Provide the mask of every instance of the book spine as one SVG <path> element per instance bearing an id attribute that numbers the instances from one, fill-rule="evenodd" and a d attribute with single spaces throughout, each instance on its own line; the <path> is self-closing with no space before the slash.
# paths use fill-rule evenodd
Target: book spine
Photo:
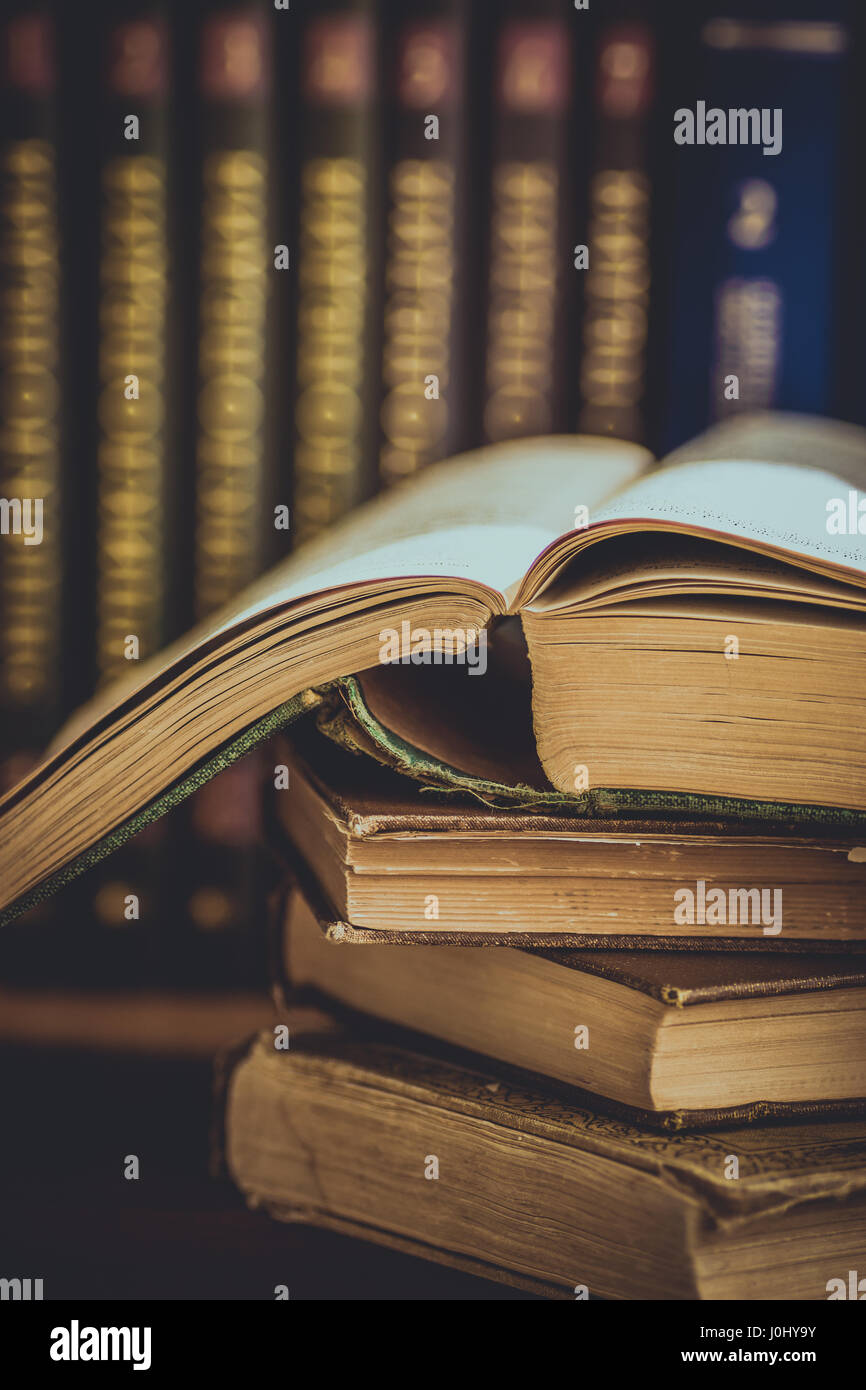
<path id="1" fill-rule="evenodd" d="M 268 34 L 262 4 L 250 3 L 206 13 L 200 30 L 199 69 L 202 132 L 195 549 L 195 612 L 201 618 L 229 600 L 265 568 L 273 553 L 274 524 L 270 507 L 273 465 L 269 457 L 266 418 L 269 295 L 273 249 L 269 242 L 270 221 L 269 202 L 270 160 L 269 117 L 270 69 Z"/>
<path id="2" fill-rule="evenodd" d="M 826 414 L 833 402 L 832 355 L 826 347 L 835 338 L 835 257 L 840 146 L 848 32 L 830 8 L 822 19 L 711 18 L 700 24 L 694 58 L 680 84 L 675 120 L 676 212 L 671 242 L 673 295 L 668 404 L 664 445 L 671 449 L 715 421 L 738 411 L 776 408 Z"/>
<path id="3" fill-rule="evenodd" d="M 650 163 L 650 122 L 652 107 L 655 39 L 649 23 L 616 19 L 603 25 L 595 52 L 593 92 L 594 116 L 593 164 L 589 185 L 587 239 L 589 263 L 585 278 L 579 374 L 580 402 L 577 425 L 581 432 L 644 442 L 647 429 L 644 414 L 650 305 L 652 185 Z"/>
<path id="4" fill-rule="evenodd" d="M 379 476 L 383 485 L 401 481 L 429 463 L 468 447 L 472 352 L 471 336 L 472 250 L 470 238 L 475 229 L 470 186 L 473 146 L 468 118 L 469 16 L 466 0 L 419 0 L 407 6 L 404 0 L 386 12 L 388 100 L 386 198 L 386 254 L 384 304 L 383 379 Z"/>
<path id="5" fill-rule="evenodd" d="M 64 560 L 63 486 L 61 471 L 60 359 L 60 242 L 58 218 L 54 34 L 53 22 L 44 7 L 27 6 L 0 20 L 0 98 L 3 134 L 0 140 L 0 296 L 4 328 L 0 341 L 0 397 L 4 406 L 0 445 L 0 613 L 0 792 L 24 775 L 54 731 L 63 712 L 62 603 Z"/>
<path id="6" fill-rule="evenodd" d="M 569 137 L 572 90 L 572 31 L 564 4 L 505 4 L 495 39 L 489 204 L 485 372 L 481 432 L 486 442 L 562 430 L 568 424 L 569 300 L 573 284 L 571 267 L 572 195 Z"/>
<path id="7" fill-rule="evenodd" d="M 48 6 L 40 4 L 10 6 L 0 21 L 0 296 L 3 330 L 0 336 L 0 398 L 3 404 L 3 427 L 0 436 L 0 662 L 0 795 L 30 770 L 67 710 L 66 675 L 74 612 L 64 601 L 68 552 L 67 481 L 62 472 L 63 427 L 61 357 L 62 312 L 57 133 L 56 31 Z M 50 901 L 30 910 L 0 942 L 0 978 L 13 979 L 28 972 L 39 953 L 32 948 L 50 937 L 57 915 Z"/>
<path id="8" fill-rule="evenodd" d="M 150 5 L 109 29 L 106 42 L 104 119 L 107 138 L 101 168 L 99 299 L 97 497 L 96 536 L 96 655 L 98 683 L 103 684 L 129 672 L 131 662 L 155 654 L 169 635 L 170 571 L 169 524 L 171 485 L 167 436 L 170 425 L 166 391 L 170 257 L 167 230 L 168 172 L 168 33 L 159 8 Z"/>
<path id="9" fill-rule="evenodd" d="M 293 532 L 297 542 L 312 537 L 374 492 L 378 473 L 381 311 L 381 205 L 379 145 L 380 65 L 376 7 L 365 0 L 324 0 L 306 5 L 301 27 L 301 103 L 298 180 L 299 222 L 294 431 Z"/>

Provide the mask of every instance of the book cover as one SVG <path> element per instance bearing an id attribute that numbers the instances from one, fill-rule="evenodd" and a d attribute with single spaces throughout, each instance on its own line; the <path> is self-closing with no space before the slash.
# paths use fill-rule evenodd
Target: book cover
<path id="1" fill-rule="evenodd" d="M 572 119 L 574 92 L 572 52 L 573 28 L 584 18 L 558 0 L 547 0 L 542 4 L 511 0 L 487 16 L 493 48 L 486 277 L 486 343 L 482 406 L 481 437 L 487 443 L 567 428 L 570 410 L 570 308 L 578 272 L 574 266 L 573 160 L 577 149 Z"/>
<path id="2" fill-rule="evenodd" d="M 0 562 L 0 786 L 9 787 L 30 767 L 55 731 L 66 709 L 64 649 L 67 641 L 63 593 L 69 544 L 65 519 L 72 479 L 63 477 L 62 441 L 61 298 L 61 247 L 57 146 L 56 30 L 48 7 L 18 4 L 0 18 L 0 268 L 4 329 L 0 350 L 0 389 L 5 423 L 0 441 L 0 492 L 2 499 Z"/>
<path id="3" fill-rule="evenodd" d="M 415 945 L 410 952 L 388 951 L 326 939 L 328 923 L 319 920 L 322 904 L 290 884 L 272 903 L 271 974 L 275 1002 L 284 1013 L 299 1001 L 315 1002 L 350 1018 L 364 1031 L 385 1023 L 402 1031 L 415 1047 L 426 1039 L 472 1052 L 488 1066 L 518 1067 L 544 1088 L 657 1128 L 672 1130 L 826 1116 L 866 1116 L 861 1019 L 866 976 L 862 957 L 828 953 L 777 955 L 767 952 L 731 952 L 708 940 L 699 952 L 671 942 L 664 951 L 645 951 L 636 943 L 623 950 L 512 947 L 502 942 L 496 951 Z M 820 1054 L 823 1062 L 807 1075 L 809 1064 Z"/>
<path id="4" fill-rule="evenodd" d="M 169 220 L 173 177 L 171 147 L 171 32 L 165 7 L 157 0 L 140 0 L 120 14 L 105 12 L 101 29 L 98 119 L 98 263 L 94 300 L 96 317 L 95 482 L 92 535 L 94 680 L 98 687 L 108 685 L 159 650 L 177 632 L 174 604 L 177 594 L 178 478 L 171 445 L 179 405 L 174 392 L 175 270 Z M 160 825 L 147 830 L 126 845 L 107 871 L 90 874 L 76 894 L 81 915 L 94 934 L 93 949 L 83 954 L 71 977 L 92 982 L 134 978 L 137 970 L 158 975 L 160 924 L 166 920 L 167 831 Z M 66 953 L 55 955 L 55 969 Z"/>
<path id="5" fill-rule="evenodd" d="M 378 482 L 381 335 L 382 329 L 381 34 L 371 0 L 307 0 L 299 9 L 301 108 L 298 130 L 298 178 L 297 319 L 295 376 L 292 527 L 296 543 L 314 536 L 375 492 Z"/>
<path id="6" fill-rule="evenodd" d="M 402 480 L 430 462 L 457 453 L 474 441 L 470 435 L 478 356 L 477 245 L 479 225 L 474 190 L 477 183 L 478 129 L 470 114 L 472 11 L 466 0 L 439 0 L 435 3 L 393 4 L 383 14 L 388 102 L 385 121 L 386 155 L 386 248 L 379 479 L 386 484 Z"/>
<path id="7" fill-rule="evenodd" d="M 833 353 L 826 350 L 838 331 L 836 274 L 841 189 L 840 144 L 846 83 L 849 77 L 849 31 L 838 6 L 812 18 L 790 17 L 785 5 L 757 13 L 753 9 L 692 16 L 696 42 L 691 61 L 677 77 L 670 135 L 677 186 L 670 237 L 673 300 L 668 363 L 668 402 L 665 447 L 670 449 L 706 425 L 738 411 L 775 408 L 828 413 L 835 397 Z"/>
<path id="8" fill-rule="evenodd" d="M 647 360 L 653 291 L 652 258 L 654 198 L 653 179 L 653 121 L 656 99 L 656 31 L 647 19 L 615 16 L 606 17 L 596 37 L 593 57 L 591 139 L 592 154 L 587 213 L 588 267 L 584 276 L 579 369 L 580 397 L 576 426 L 582 432 L 646 441 Z"/>

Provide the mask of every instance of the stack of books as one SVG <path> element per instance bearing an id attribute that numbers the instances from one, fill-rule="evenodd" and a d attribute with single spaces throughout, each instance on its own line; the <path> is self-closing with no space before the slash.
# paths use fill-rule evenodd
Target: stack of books
<path id="1" fill-rule="evenodd" d="M 431 467 L 306 546 L 124 682 L 102 692 L 64 727 L 47 757 L 0 802 L 0 922 L 26 911 L 266 739 L 271 832 L 294 883 L 274 906 L 278 1020 L 222 1068 L 218 1157 L 249 1201 L 281 1220 L 311 1222 L 556 1297 L 848 1298 L 866 1235 L 866 553 L 858 519 L 866 509 L 866 434 L 851 425 L 764 413 L 722 425 L 657 464 L 640 446 L 587 436 L 510 441 Z"/>

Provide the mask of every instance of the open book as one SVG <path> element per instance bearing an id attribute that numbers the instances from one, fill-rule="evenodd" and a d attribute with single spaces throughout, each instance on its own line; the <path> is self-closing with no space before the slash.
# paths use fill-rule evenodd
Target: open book
<path id="1" fill-rule="evenodd" d="M 509 614 L 520 614 L 532 668 L 532 713 L 538 757 L 550 787 L 578 807 L 598 789 L 621 788 L 644 795 L 649 808 L 666 793 L 760 800 L 771 805 L 827 808 L 834 815 L 866 812 L 866 538 L 857 532 L 858 486 L 866 488 L 866 434 L 853 428 L 794 417 L 759 417 L 713 431 L 657 468 L 645 450 L 615 441 L 580 436 L 514 441 L 449 461 L 373 503 L 278 567 L 224 610 L 88 704 L 68 723 L 41 764 L 0 802 L 0 909 L 7 917 L 84 868 L 259 740 L 318 701 L 311 689 L 372 667 L 413 674 L 419 688 L 445 664 L 467 689 L 497 678 L 485 665 L 486 632 Z M 459 700 L 444 722 L 459 723 Z"/>

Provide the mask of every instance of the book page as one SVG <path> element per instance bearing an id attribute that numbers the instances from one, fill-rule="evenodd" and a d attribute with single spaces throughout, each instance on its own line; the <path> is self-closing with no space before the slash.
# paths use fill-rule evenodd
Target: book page
<path id="1" fill-rule="evenodd" d="M 193 655 L 204 644 L 273 609 L 321 595 L 323 607 L 334 592 L 374 582 L 399 590 L 403 581 L 428 576 L 462 580 L 492 589 L 505 607 L 505 595 L 544 548 L 574 525 L 574 510 L 577 505 L 596 506 L 649 468 L 653 456 L 639 446 L 595 437 L 559 436 L 518 440 L 474 451 L 430 468 L 420 477 L 379 497 L 276 566 L 227 605 L 125 677 L 102 690 L 68 720 L 51 745 L 53 753 L 135 693 Z"/>
<path id="2" fill-rule="evenodd" d="M 523 577 L 537 555 L 556 538 L 574 528 L 576 507 L 587 506 L 590 512 L 649 468 L 652 456 L 639 446 L 587 436 L 559 436 L 518 440 L 481 449 L 430 468 L 422 476 L 378 498 L 294 554 L 239 597 L 238 602 L 216 616 L 214 629 L 222 629 L 264 610 L 318 592 L 369 581 L 440 575 L 479 583 L 503 596 Z"/>
<path id="3" fill-rule="evenodd" d="M 777 548 L 796 556 L 866 573 L 866 536 L 833 534 L 827 529 L 833 503 L 848 505 L 849 484 L 840 477 L 820 469 L 787 464 L 737 460 L 685 463 L 664 467 L 643 478 L 597 510 L 590 519 L 597 524 L 620 520 L 653 520 L 674 525 L 723 533 L 739 540 Z"/>
<path id="4" fill-rule="evenodd" d="M 675 450 L 661 461 L 661 467 L 671 467 L 687 462 L 697 462 L 746 460 L 820 468 L 835 475 L 849 485 L 866 490 L 866 431 L 861 427 L 826 418 L 787 412 L 758 411 L 739 414 L 713 426 Z"/>
<path id="5" fill-rule="evenodd" d="M 585 552 L 577 565 L 571 566 L 531 604 L 535 612 L 605 606 L 624 600 L 677 593 L 722 594 L 729 597 L 737 594 L 866 609 L 866 592 L 826 576 L 805 571 L 786 562 L 764 554 L 697 537 L 678 535 L 673 545 L 671 535 L 663 532 L 629 533 L 610 538 Z"/>

